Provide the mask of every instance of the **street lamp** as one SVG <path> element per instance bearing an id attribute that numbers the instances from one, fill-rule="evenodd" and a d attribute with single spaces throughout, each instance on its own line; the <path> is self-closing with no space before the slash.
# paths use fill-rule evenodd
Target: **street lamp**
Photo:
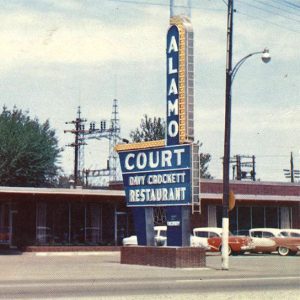
<path id="1" fill-rule="evenodd" d="M 224 146 L 223 169 L 223 190 L 222 233 L 222 270 L 229 270 L 228 246 L 229 224 L 229 216 L 228 212 L 229 204 L 229 178 L 230 172 L 229 168 L 230 160 L 230 146 L 231 124 L 231 94 L 232 84 L 234 79 L 237 72 L 241 66 L 246 60 L 254 55 L 262 54 L 262 61 L 267 64 L 271 59 L 268 48 L 266 48 L 262 51 L 250 53 L 244 57 L 232 68 L 232 41 L 233 19 L 233 15 L 234 11 L 233 6 L 233 0 L 228 0 L 228 7 L 227 30 L 227 49 L 226 72 L 225 116 L 225 123 Z"/>
<path id="2" fill-rule="evenodd" d="M 233 69 L 232 68 L 231 75 L 231 87 L 237 72 L 243 63 L 249 58 L 254 55 L 261 54 L 262 54 L 261 58 L 264 63 L 268 63 L 271 59 L 271 58 L 268 47 L 267 49 L 266 47 L 263 51 L 254 52 L 247 55 L 237 62 Z"/>

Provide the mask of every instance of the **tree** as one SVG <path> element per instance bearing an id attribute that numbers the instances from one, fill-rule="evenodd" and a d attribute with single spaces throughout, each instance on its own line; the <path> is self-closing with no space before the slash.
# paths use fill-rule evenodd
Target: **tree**
<path id="1" fill-rule="evenodd" d="M 61 150 L 58 146 L 58 141 L 55 135 L 55 131 L 51 129 L 48 120 L 40 125 L 38 118 L 32 119 L 28 116 L 28 113 L 24 113 L 20 110 L 14 107 L 12 111 L 8 110 L 4 107 L 0 117 L 0 185 L 13 186 L 51 186 L 56 179 L 59 168 L 57 165 Z"/>
<path id="2" fill-rule="evenodd" d="M 158 117 L 154 117 L 153 120 L 145 114 L 143 119 L 141 119 L 140 126 L 133 131 L 130 132 L 130 136 L 133 142 L 137 142 L 157 140 L 164 139 L 165 137 L 165 129 L 166 127 L 165 122 L 162 118 Z M 208 165 L 211 159 L 211 155 L 208 153 L 200 153 L 200 178 L 212 179 L 213 178 L 208 171 Z M 200 143 L 200 147 L 203 145 Z"/>
<path id="3" fill-rule="evenodd" d="M 208 153 L 200 153 L 200 178 L 211 179 L 213 178 L 209 172 L 208 171 L 209 163 L 211 159 L 211 155 Z M 202 145 L 202 143 L 201 142 L 200 145 L 200 149 Z"/>
<path id="4" fill-rule="evenodd" d="M 140 142 L 145 141 L 160 140 L 165 138 L 165 123 L 162 118 L 158 117 L 154 117 L 153 120 L 145 114 L 143 119 L 141 119 L 141 122 L 139 128 L 137 128 L 133 131 L 130 132 L 130 136 L 133 142 Z"/>

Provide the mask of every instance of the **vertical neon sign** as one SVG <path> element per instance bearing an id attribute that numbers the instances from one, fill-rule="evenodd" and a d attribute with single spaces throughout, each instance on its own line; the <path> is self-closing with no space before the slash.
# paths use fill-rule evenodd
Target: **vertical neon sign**
<path id="1" fill-rule="evenodd" d="M 179 145 L 179 90 L 179 78 L 178 74 L 179 68 L 179 32 L 178 27 L 174 25 L 169 28 L 167 36 L 167 145 Z"/>

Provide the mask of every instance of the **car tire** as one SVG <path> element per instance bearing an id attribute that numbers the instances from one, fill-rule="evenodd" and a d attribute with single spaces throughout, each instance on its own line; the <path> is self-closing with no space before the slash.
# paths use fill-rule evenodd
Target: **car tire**
<path id="1" fill-rule="evenodd" d="M 290 251 L 287 247 L 281 246 L 278 248 L 278 251 L 279 255 L 284 256 L 285 256 L 289 255 Z"/>

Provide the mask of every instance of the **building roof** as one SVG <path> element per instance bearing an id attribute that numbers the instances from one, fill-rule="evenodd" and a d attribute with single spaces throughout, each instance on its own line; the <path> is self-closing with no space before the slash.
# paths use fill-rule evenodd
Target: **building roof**
<path id="1" fill-rule="evenodd" d="M 124 191 L 120 190 L 96 189 L 98 190 L 90 189 L 85 189 L 79 188 L 75 189 L 57 188 L 44 188 L 22 187 L 6 187 L 2 186 L 0 189 L 0 200 L 10 200 L 23 199 L 60 199 L 85 200 L 110 200 L 123 201 L 125 196 Z"/>
<path id="2" fill-rule="evenodd" d="M 59 188 L 44 188 L 22 187 L 0 187 L 0 200 L 31 199 L 46 199 L 53 200 L 57 199 L 74 200 L 92 200 L 125 202 L 125 193 L 120 182 L 117 189 L 113 187 L 109 189 L 85 189 L 79 188 L 75 189 Z M 296 183 L 240 181 L 230 181 L 230 190 L 234 191 L 236 201 L 264 201 L 268 202 L 272 201 L 293 202 L 300 202 L 300 184 Z M 221 201 L 223 196 L 223 184 L 222 180 L 215 180 L 201 179 L 200 183 L 201 199 L 209 201 L 214 200 Z"/>

